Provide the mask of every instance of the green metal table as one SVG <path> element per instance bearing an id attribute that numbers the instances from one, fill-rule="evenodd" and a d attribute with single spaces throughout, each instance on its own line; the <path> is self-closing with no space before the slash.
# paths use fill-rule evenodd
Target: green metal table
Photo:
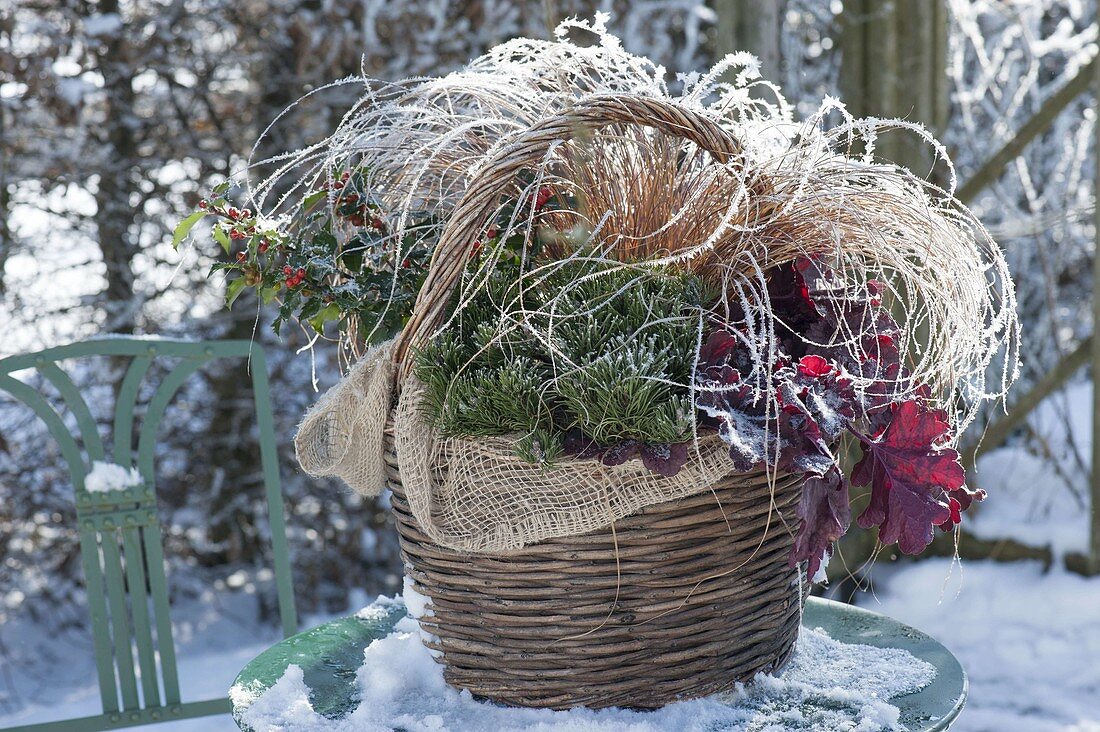
<path id="1" fill-rule="evenodd" d="M 290 664 L 301 666 L 314 710 L 336 721 L 357 707 L 356 674 L 362 662 L 364 650 L 371 642 L 387 635 L 405 613 L 402 608 L 395 608 L 384 616 L 370 619 L 352 617 L 342 618 L 286 639 L 265 651 L 249 663 L 237 677 L 236 684 L 265 690 L 276 683 Z M 900 721 L 909 732 L 934 732 L 948 729 L 962 710 L 967 696 L 967 678 L 960 664 L 949 651 L 928 635 L 885 616 L 849 605 L 811 597 L 804 611 L 803 626 L 823 629 L 835 640 L 886 648 L 900 648 L 936 667 L 936 677 L 929 685 L 917 692 L 893 698 L 889 702 L 901 710 Z M 245 729 L 239 720 L 244 709 L 233 709 L 234 719 Z"/>

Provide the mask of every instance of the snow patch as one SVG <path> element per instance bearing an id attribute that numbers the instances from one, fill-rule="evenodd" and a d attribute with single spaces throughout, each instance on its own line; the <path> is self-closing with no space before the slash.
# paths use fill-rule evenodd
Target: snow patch
<path id="1" fill-rule="evenodd" d="M 241 720 L 258 732 L 354 732 L 399 729 L 412 731 L 457 730 L 472 732 L 535 730 L 542 732 L 697 732 L 720 729 L 732 732 L 842 729 L 869 732 L 899 729 L 899 711 L 889 699 L 921 689 L 935 677 L 934 668 L 905 651 L 839 643 L 820 630 L 803 629 L 793 661 L 780 677 L 765 675 L 729 694 L 676 703 L 651 713 L 619 709 L 594 710 L 579 708 L 566 711 L 512 708 L 474 700 L 469 692 L 456 690 L 444 683 L 442 668 L 422 644 L 419 624 L 414 617 L 405 617 L 389 635 L 368 645 L 356 679 L 361 695 L 360 706 L 343 720 L 324 719 L 312 709 L 301 669 L 291 665 L 279 682 L 258 697 L 250 689 L 235 689 L 232 697 L 246 703 Z M 362 610 L 371 618 L 394 605 L 390 598 L 381 598 L 383 604 Z"/>
<path id="2" fill-rule="evenodd" d="M 823 553 L 817 570 L 810 581 L 814 584 L 823 584 L 827 583 L 828 576 L 827 571 L 831 556 L 831 551 L 828 547 Z"/>
<path id="3" fill-rule="evenodd" d="M 972 484 L 985 489 L 990 496 L 969 512 L 963 528 L 978 538 L 990 540 L 1010 538 L 1030 546 L 1049 546 L 1057 559 L 1071 552 L 1087 552 L 1089 532 L 1088 481 L 1092 391 L 1090 383 L 1077 383 L 1043 401 L 1028 419 L 1031 429 L 1040 439 L 1048 455 L 1038 456 L 1024 446 L 1014 445 L 994 450 L 980 457 L 976 471 L 971 477 Z"/>
<path id="4" fill-rule="evenodd" d="M 125 490 L 141 485 L 143 481 L 137 469 L 132 467 L 128 469 L 118 464 L 99 461 L 93 461 L 92 469 L 85 478 L 84 487 L 88 492 L 97 493 L 104 493 L 119 490 Z"/>
<path id="5" fill-rule="evenodd" d="M 423 617 L 430 616 L 434 614 L 430 607 L 431 601 L 428 597 L 418 592 L 415 588 L 414 581 L 406 574 L 403 579 L 403 601 L 408 613 L 412 618 L 419 619 Z"/>

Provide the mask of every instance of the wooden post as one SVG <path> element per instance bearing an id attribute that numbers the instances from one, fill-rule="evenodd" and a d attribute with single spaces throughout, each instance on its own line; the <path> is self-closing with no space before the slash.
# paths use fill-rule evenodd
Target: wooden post
<path id="1" fill-rule="evenodd" d="M 715 38 L 716 56 L 720 57 L 731 52 L 744 51 L 750 52 L 760 60 L 762 77 L 777 84 L 782 80 L 780 76 L 782 60 L 780 46 L 783 0 L 715 0 L 713 5 L 717 15 Z"/>
<path id="2" fill-rule="evenodd" d="M 841 20 L 841 95 L 850 112 L 858 117 L 898 118 L 923 124 L 935 133 L 942 133 L 948 122 L 948 90 L 946 72 L 948 14 L 944 0 L 846 0 Z M 911 132 L 884 133 L 877 144 L 877 156 L 909 168 L 922 177 L 931 173 L 934 160 L 930 148 Z M 942 175 L 944 171 L 938 168 L 935 173 Z"/>
<path id="3" fill-rule="evenodd" d="M 922 123 L 934 133 L 942 133 L 947 124 L 948 96 L 946 72 L 948 15 L 945 0 L 845 0 L 841 23 L 841 96 L 851 114 L 857 117 L 897 118 Z M 867 564 L 874 555 L 877 545 L 877 532 L 858 529 L 854 524 L 837 547 L 843 561 L 834 560 L 830 565 L 830 582 L 841 585 L 838 599 L 849 600 L 863 576 Z M 876 142 L 876 156 L 910 168 L 919 176 L 930 176 L 934 182 L 945 172 L 940 165 L 933 171 L 933 152 L 910 132 L 886 132 Z M 868 498 L 857 495 L 865 491 L 853 491 L 853 517 L 865 506 Z"/>
<path id="4" fill-rule="evenodd" d="M 1100 321 L 1100 229 L 1100 206 L 1094 206 L 1093 300 L 1092 304 L 1094 336 L 1092 340 L 1091 360 L 1093 389 L 1090 488 L 1090 509 L 1091 513 L 1088 572 L 1092 574 L 1100 573 L 1100 388 L 1098 384 L 1100 373 L 1100 338 L 1095 337 L 1096 328 Z M 1094 200 L 1100 195 L 1100 123 L 1094 126 L 1094 153 L 1095 157 Z M 1094 109 L 1100 112 L 1100 63 L 1096 63 L 1094 71 Z M 1097 8 L 1097 21 L 1100 22 L 1100 4 Z"/>

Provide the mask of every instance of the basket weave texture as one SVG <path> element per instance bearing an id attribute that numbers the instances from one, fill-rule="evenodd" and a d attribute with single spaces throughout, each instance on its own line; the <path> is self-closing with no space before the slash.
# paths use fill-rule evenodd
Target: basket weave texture
<path id="1" fill-rule="evenodd" d="M 386 452 L 388 484 L 402 551 L 416 590 L 430 598 L 430 614 L 420 619 L 421 627 L 434 637 L 427 645 L 441 653 L 447 682 L 482 697 L 517 706 L 563 708 L 576 706 L 650 708 L 728 690 L 758 673 L 777 670 L 789 659 L 797 636 L 806 586 L 799 569 L 787 567 L 802 479 L 798 476 L 768 476 L 763 473 L 730 475 L 703 493 L 650 506 L 610 527 L 580 536 L 551 539 L 518 550 L 492 555 L 468 554 L 436 545 L 416 524 L 403 491 L 396 457 L 391 449 Z"/>
<path id="2" fill-rule="evenodd" d="M 413 393 L 412 357 L 444 324 L 448 303 L 473 248 L 500 199 L 524 170 L 539 167 L 560 142 L 612 124 L 639 124 L 689 141 L 728 165 L 738 166 L 741 146 L 729 131 L 701 112 L 662 100 L 617 94 L 592 95 L 518 133 L 478 169 L 444 228 L 409 322 L 393 344 L 375 353 L 392 367 L 370 366 L 365 395 L 389 393 L 397 411 L 372 410 L 370 423 L 348 426 L 319 417 L 306 433 L 359 435 L 356 452 L 371 464 L 361 475 L 386 477 L 405 561 L 416 589 L 431 601 L 421 623 L 440 655 L 448 682 L 480 696 L 513 705 L 559 708 L 578 706 L 651 708 L 728 689 L 759 672 L 779 669 L 789 657 L 798 631 L 804 587 L 800 570 L 787 565 L 796 530 L 802 476 L 709 472 L 677 489 L 672 479 L 648 478 L 658 488 L 625 510 L 581 515 L 558 534 L 527 535 L 503 549 L 476 551 L 467 543 L 445 540 L 432 517 L 447 514 L 441 481 L 453 466 L 446 460 L 418 468 L 410 454 L 432 453 L 430 427 L 401 409 L 403 386 Z M 592 467 L 563 463 L 539 478 L 588 512 L 598 503 L 625 505 L 627 493 L 611 475 L 597 485 L 578 479 Z M 514 509 L 570 514 L 559 506 L 543 507 L 525 479 L 501 480 L 501 466 L 489 465 L 468 480 L 460 499 L 464 504 L 493 506 L 475 496 L 508 496 Z M 585 490 L 604 497 L 599 501 L 577 501 Z M 330 458 L 341 461 L 350 453 L 337 449 Z"/>

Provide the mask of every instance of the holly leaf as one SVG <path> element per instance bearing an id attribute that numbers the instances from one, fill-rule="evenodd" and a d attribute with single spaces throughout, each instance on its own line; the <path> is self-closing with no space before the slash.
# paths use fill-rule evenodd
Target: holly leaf
<path id="1" fill-rule="evenodd" d="M 244 277 L 239 277 L 229 282 L 227 286 L 226 295 L 226 306 L 231 308 L 233 304 L 246 287 L 246 281 Z"/>
<path id="2" fill-rule="evenodd" d="M 896 543 L 903 553 L 916 554 L 926 548 L 934 536 L 933 528 L 953 518 L 948 493 L 962 488 L 965 476 L 956 450 L 943 447 L 949 435 L 949 425 L 942 411 L 925 409 L 915 400 L 892 405 L 891 421 L 878 439 L 862 440 L 863 457 L 852 472 L 851 481 L 858 486 L 870 485 L 872 490 L 870 504 L 857 520 L 862 528 L 880 526 L 880 538 L 884 544 Z"/>
<path id="3" fill-rule="evenodd" d="M 212 233 L 213 237 L 227 254 L 230 252 L 232 245 L 227 233 L 221 225 L 215 225 L 212 229 Z"/>
<path id="4" fill-rule="evenodd" d="M 789 565 L 793 567 L 799 562 L 806 560 L 808 576 L 814 578 L 826 554 L 831 555 L 833 543 L 845 533 L 850 523 L 851 514 L 846 480 L 838 470 L 833 468 L 822 476 L 811 476 L 804 482 L 802 496 L 797 509 L 800 526 L 789 560 Z"/>
<path id="5" fill-rule="evenodd" d="M 172 245 L 173 249 L 178 249 L 180 244 L 187 236 L 193 227 L 207 215 L 207 212 L 200 210 L 191 214 L 179 222 L 175 229 L 173 234 Z"/>

